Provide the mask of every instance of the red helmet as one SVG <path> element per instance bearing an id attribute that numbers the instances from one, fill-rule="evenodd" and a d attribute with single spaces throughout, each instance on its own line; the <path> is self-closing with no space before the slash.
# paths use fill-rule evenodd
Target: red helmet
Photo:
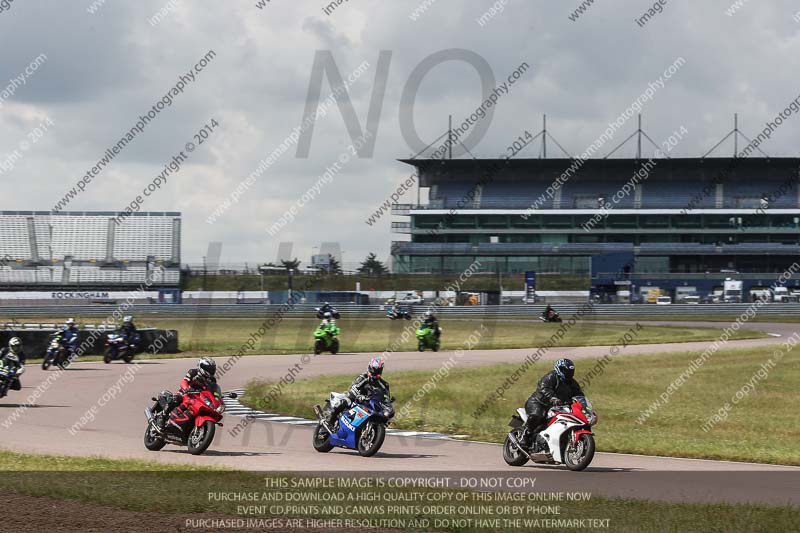
<path id="1" fill-rule="evenodd" d="M 374 357 L 376 358 L 372 358 L 368 366 L 368 374 L 370 378 L 376 379 L 380 378 L 385 365 L 383 358 L 379 357 Z"/>

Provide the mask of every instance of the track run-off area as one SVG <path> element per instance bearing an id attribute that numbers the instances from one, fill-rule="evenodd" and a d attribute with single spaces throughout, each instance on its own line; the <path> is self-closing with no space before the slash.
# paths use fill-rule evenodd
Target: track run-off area
<path id="1" fill-rule="evenodd" d="M 141 360 L 133 364 L 90 362 L 76 362 L 51 383 L 32 406 L 24 401 L 50 374 L 32 363 L 22 380 L 23 389 L 0 400 L 0 448 L 23 453 L 141 459 L 150 461 L 224 467 L 250 471 L 297 472 L 330 475 L 346 472 L 414 473 L 475 471 L 506 475 L 525 473 L 537 479 L 536 490 L 590 491 L 601 496 L 641 498 L 666 501 L 788 504 L 800 505 L 800 467 L 606 453 L 602 453 L 602 440 L 590 469 L 576 474 L 564 468 L 538 465 L 512 469 L 503 462 L 500 444 L 389 435 L 377 456 L 365 459 L 350 451 L 337 449 L 325 455 L 311 448 L 313 426 L 254 420 L 233 438 L 228 431 L 244 419 L 227 413 L 211 448 L 202 456 L 191 456 L 185 449 L 169 446 L 156 453 L 145 450 L 142 439 L 146 424 L 143 409 L 151 404 L 151 398 L 164 389 L 175 390 L 186 370 L 194 365 L 194 359 Z M 299 362 L 304 354 L 242 357 L 219 381 L 223 390 L 243 389 L 254 378 L 278 380 Z M 363 371 L 370 354 L 341 354 L 312 357 L 295 379 L 305 379 L 326 375 L 355 375 Z M 390 380 L 394 371 L 438 369 L 453 353 L 447 352 L 396 352 L 387 357 L 386 377 Z M 459 363 L 464 368 L 523 361 L 535 348 L 499 350 L 467 350 Z M 766 338 L 729 341 L 728 347 L 770 346 L 793 334 L 799 326 L 789 323 L 751 323 L 746 326 L 771 334 Z M 627 345 L 625 355 L 705 350 L 710 342 Z M 599 357 L 610 348 L 602 346 L 571 348 L 552 348 L 541 357 L 546 361 L 568 356 L 576 360 Z M 651 322 L 647 324 L 723 328 L 728 324 L 712 322 Z M 539 376 L 530 376 L 532 391 Z M 218 365 L 224 364 L 229 357 L 218 357 Z M 320 402 L 330 391 L 320 390 Z"/>

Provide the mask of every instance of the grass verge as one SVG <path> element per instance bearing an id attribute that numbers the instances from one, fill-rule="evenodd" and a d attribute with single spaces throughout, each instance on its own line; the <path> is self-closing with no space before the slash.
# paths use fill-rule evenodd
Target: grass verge
<path id="1" fill-rule="evenodd" d="M 131 460 L 119 461 L 100 458 L 73 458 L 31 455 L 0 451 L 0 491 L 86 503 L 100 504 L 108 508 L 178 514 L 185 513 L 211 513 L 238 518 L 252 518 L 254 515 L 243 515 L 239 506 L 264 505 L 263 511 L 256 515 L 258 519 L 302 517 L 329 519 L 364 519 L 404 517 L 404 530 L 428 530 L 432 527 L 413 527 L 426 519 L 431 526 L 434 520 L 448 517 L 434 512 L 435 505 L 407 503 L 412 495 L 447 494 L 462 494 L 465 502 L 472 502 L 475 493 L 441 489 L 370 487 L 351 488 L 307 487 L 300 476 L 242 472 L 159 464 Z M 733 531 L 763 532 L 793 530 L 800 514 L 796 508 L 758 505 L 694 504 L 659 503 L 636 500 L 593 497 L 556 506 L 560 514 L 551 516 L 528 513 L 509 514 L 508 504 L 493 501 L 470 505 L 481 512 L 468 515 L 471 520 L 526 519 L 531 520 L 547 518 L 608 520 L 610 530 L 629 532 Z M 435 527 L 439 531 L 541 531 L 541 526 L 526 526 L 523 521 L 513 527 L 503 526 L 461 526 Z M 353 499 L 325 504 L 297 504 L 289 513 L 270 504 L 288 501 L 291 495 L 322 503 L 330 494 L 353 495 Z M 232 496 L 241 494 L 270 495 L 265 501 L 235 501 Z M 375 503 L 354 500 L 358 495 L 378 498 Z M 578 531 L 586 528 L 564 527 L 558 531 Z M 175 529 L 168 519 L 161 525 L 166 529 Z M 349 509 L 344 517 L 337 505 Z M 468 518 L 454 513 L 451 519 Z M 397 502 L 393 509 L 385 501 Z"/>
<path id="2" fill-rule="evenodd" d="M 235 354 L 262 325 L 263 321 L 255 319 L 155 319 L 145 318 L 140 325 L 178 331 L 180 354 L 138 354 L 139 359 L 190 357 L 203 355 L 222 356 Z M 492 316 L 463 319 L 442 319 L 442 350 L 453 350 L 463 347 L 464 342 L 481 324 L 486 328 L 477 349 L 508 349 L 541 346 L 559 329 L 559 324 L 547 324 L 534 320 L 523 322 Z M 349 318 L 337 321 L 343 332 L 340 338 L 342 352 L 382 352 L 404 334 L 404 328 L 411 328 L 412 321 L 366 320 Z M 313 331 L 320 321 L 313 319 L 291 319 L 280 322 L 274 327 L 267 329 L 266 333 L 246 354 L 285 354 L 310 353 L 313 346 Z M 578 322 L 559 339 L 556 346 L 577 346 L 614 345 L 630 329 L 630 325 L 602 324 L 587 320 Z M 713 340 L 719 337 L 721 329 L 702 327 L 692 328 L 646 325 L 629 344 L 665 343 Z M 400 343 L 395 351 L 415 351 L 418 347 L 416 337 L 413 330 L 406 334 L 406 341 Z M 740 339 L 767 337 L 763 332 L 752 329 L 739 329 L 733 338 Z M 99 360 L 101 357 L 86 356 L 78 360 Z M 53 323 L 53 319 L 39 319 L 31 322 Z M 80 323 L 94 323 L 90 318 Z M 43 354 L 30 354 L 35 357 Z"/>

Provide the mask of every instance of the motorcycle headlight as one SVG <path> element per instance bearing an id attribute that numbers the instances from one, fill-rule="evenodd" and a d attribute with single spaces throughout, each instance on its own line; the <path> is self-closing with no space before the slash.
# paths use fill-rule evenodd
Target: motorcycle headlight
<path id="1" fill-rule="evenodd" d="M 204 395 L 203 400 L 204 402 L 209 408 L 214 409 L 214 407 L 213 402 L 206 397 Z"/>
<path id="2" fill-rule="evenodd" d="M 224 403 L 217 407 L 216 409 L 217 413 L 221 414 L 222 413 L 225 411 L 226 407 Z"/>
<path id="3" fill-rule="evenodd" d="M 586 415 L 587 420 L 589 425 L 595 425 L 597 421 L 597 416 L 595 412 L 593 411 L 589 411 Z"/>

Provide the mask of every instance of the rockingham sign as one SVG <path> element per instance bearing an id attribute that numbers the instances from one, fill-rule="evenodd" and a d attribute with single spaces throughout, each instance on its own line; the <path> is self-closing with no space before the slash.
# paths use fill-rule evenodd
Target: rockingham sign
<path id="1" fill-rule="evenodd" d="M 109 299 L 110 292 L 51 292 L 51 299 Z"/>
<path id="2" fill-rule="evenodd" d="M 103 300 L 125 300 L 130 294 L 124 291 L 0 291 L 0 301 L 5 300 L 65 300 L 69 301 L 76 300 L 82 301 Z M 142 298 L 158 298 L 158 292 L 154 291 L 149 291 L 142 294 Z"/>

